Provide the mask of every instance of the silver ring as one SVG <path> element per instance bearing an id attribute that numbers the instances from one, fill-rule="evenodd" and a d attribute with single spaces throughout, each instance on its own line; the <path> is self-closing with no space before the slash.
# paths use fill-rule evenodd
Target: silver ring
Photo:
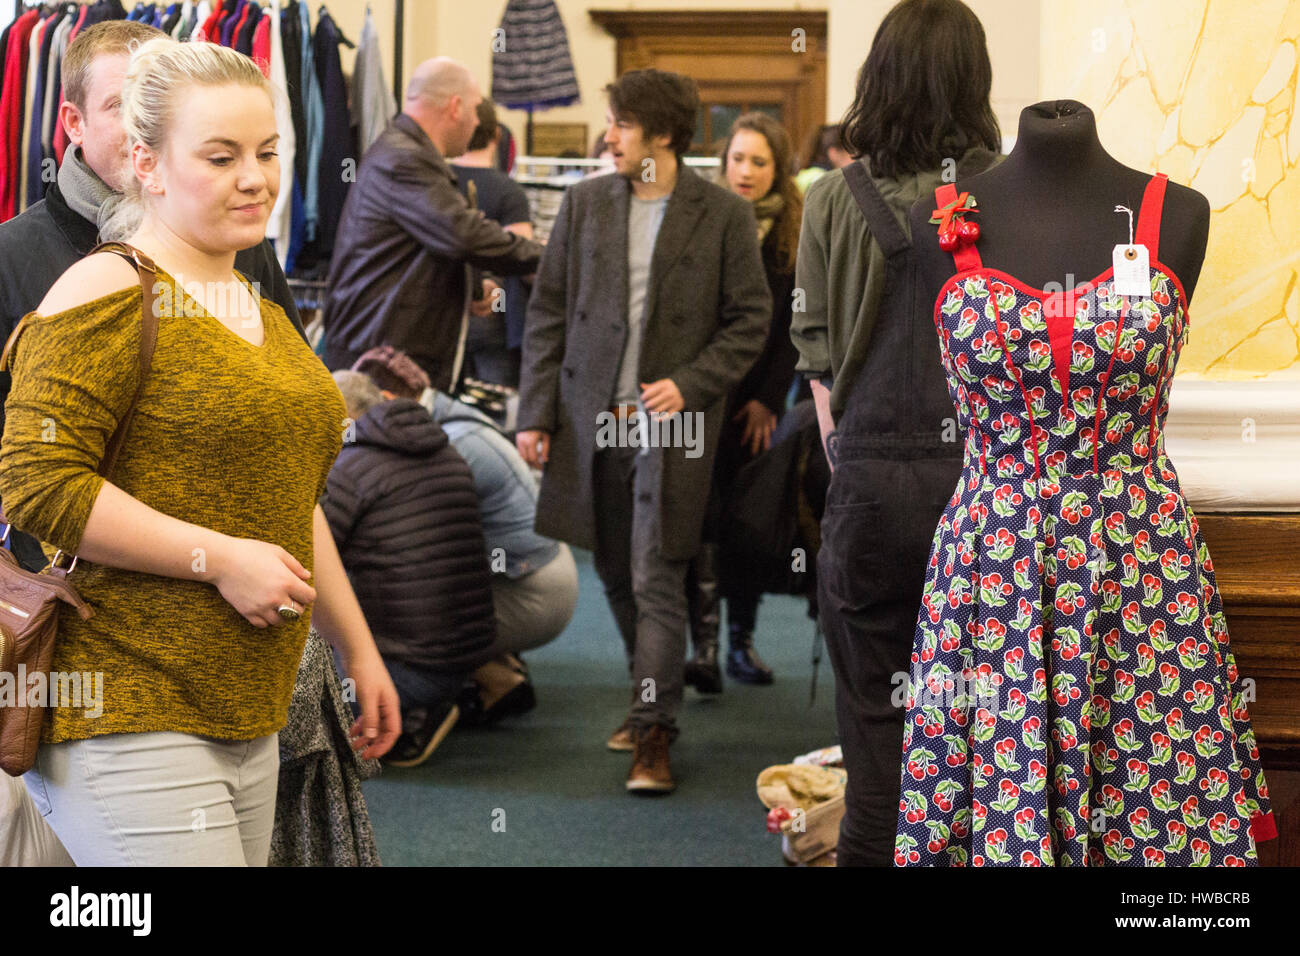
<path id="1" fill-rule="evenodd" d="M 299 619 L 301 615 L 291 600 L 290 602 L 277 608 L 280 617 L 286 621 L 295 621 Z"/>

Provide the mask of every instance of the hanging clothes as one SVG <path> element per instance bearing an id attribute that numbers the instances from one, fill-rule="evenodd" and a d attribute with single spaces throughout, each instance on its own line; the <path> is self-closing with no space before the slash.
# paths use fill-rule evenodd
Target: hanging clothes
<path id="1" fill-rule="evenodd" d="M 285 86 L 288 96 L 297 149 L 295 160 L 295 177 L 298 183 L 306 183 L 306 141 L 305 110 L 301 78 L 301 25 L 295 7 L 291 3 L 279 11 L 281 42 L 286 73 Z"/>
<path id="2" fill-rule="evenodd" d="M 317 240 L 321 258 L 327 261 L 331 253 L 350 183 L 356 177 L 346 175 L 348 162 L 352 164 L 354 175 L 357 153 L 352 141 L 351 120 L 348 107 L 348 88 L 343 75 L 339 50 L 340 45 L 356 48 L 344 36 L 327 10 L 322 5 L 313 41 L 313 56 L 322 94 L 323 120 L 318 178 Z"/>
<path id="3" fill-rule="evenodd" d="M 306 243 L 305 207 L 301 186 L 296 178 L 293 187 L 291 213 L 290 241 L 284 268 L 287 275 L 294 271 L 298 259 Z M 323 347 L 323 336 L 316 354 L 321 354 L 319 349 Z"/>
<path id="4" fill-rule="evenodd" d="M 579 89 L 573 67 L 566 30 L 554 0 L 509 0 L 499 25 L 508 39 L 505 49 L 493 52 L 492 75 L 492 99 L 500 106 L 531 111 L 572 104 L 579 99 Z"/>
<path id="5" fill-rule="evenodd" d="M 26 9 L 0 33 L 0 223 L 22 213 L 43 198 L 62 161 L 69 140 L 58 117 L 64 99 L 61 68 L 63 55 L 81 30 L 105 20 L 130 18 L 149 23 L 151 17 L 161 23 L 162 7 L 156 4 L 141 4 L 128 15 L 120 0 L 98 0 L 95 4 L 67 2 Z"/>
<path id="6" fill-rule="evenodd" d="M 358 160 L 380 134 L 397 111 L 396 103 L 384 76 L 378 33 L 369 7 L 367 7 L 352 76 L 353 122 L 357 129 Z"/>
<path id="7" fill-rule="evenodd" d="M 13 28 L 13 23 L 9 23 L 0 33 L 0 83 L 2 83 L 5 75 L 5 66 L 9 37 L 10 33 Z"/>
<path id="8" fill-rule="evenodd" d="M 178 24 L 181 19 L 181 4 L 177 3 L 173 3 L 167 7 L 167 11 L 163 14 L 161 29 L 171 37 Z"/>
<path id="9" fill-rule="evenodd" d="M 194 37 L 199 40 L 209 42 L 215 42 L 216 28 L 224 9 L 225 0 L 215 0 L 206 16 L 201 20 L 201 24 L 197 27 Z"/>
<path id="10" fill-rule="evenodd" d="M 43 126 L 41 133 L 41 159 L 39 176 L 32 175 L 40 191 L 33 202 L 43 198 L 46 190 L 57 174 L 58 161 L 54 151 L 54 131 L 62 126 L 58 119 L 59 108 L 63 101 L 61 63 L 69 42 L 69 37 L 79 15 L 77 8 L 71 7 L 67 17 L 58 25 L 50 53 Z"/>
<path id="11" fill-rule="evenodd" d="M 232 10 L 225 18 L 221 26 L 220 45 L 227 47 L 233 46 L 235 32 L 241 21 L 247 15 L 247 0 L 236 0 L 236 4 Z"/>
<path id="12" fill-rule="evenodd" d="M 234 50 L 252 58 L 252 52 L 253 36 L 257 25 L 263 16 L 261 7 L 255 3 L 249 3 L 244 16 L 234 35 Z"/>
<path id="13" fill-rule="evenodd" d="M 33 31 L 29 40 L 29 63 L 25 99 L 25 111 L 21 127 L 22 133 L 19 156 L 18 188 L 15 211 L 20 214 L 28 205 L 28 190 L 32 161 L 31 149 L 34 137 L 36 148 L 36 168 L 39 176 L 41 115 L 44 100 L 45 78 L 49 52 L 47 40 L 53 40 L 53 27 L 60 16 L 60 11 L 55 11 L 44 18 Z"/>
<path id="14" fill-rule="evenodd" d="M 230 43 L 230 48 L 247 55 L 251 50 L 251 36 L 247 36 L 247 43 L 245 40 L 250 23 L 253 19 L 255 10 L 260 10 L 257 4 L 249 2 L 245 5 L 231 34 Z"/>
<path id="15" fill-rule="evenodd" d="M 176 35 L 176 39 L 182 42 L 190 41 L 211 12 L 211 6 L 206 0 L 196 5 L 192 5 L 192 0 L 186 0 L 186 7 L 193 7 L 183 18 L 183 24 Z"/>
<path id="16" fill-rule="evenodd" d="M 5 71 L 0 92 L 0 221 L 6 221 L 16 214 L 19 180 L 19 167 L 27 73 L 30 56 L 30 39 L 40 19 L 39 10 L 29 10 L 16 19 L 9 34 L 5 62 Z"/>
<path id="17" fill-rule="evenodd" d="M 293 195 L 296 182 L 296 131 L 290 104 L 293 97 L 275 97 L 276 127 L 280 133 L 278 148 L 282 178 L 279 193 L 267 223 L 267 238 L 271 240 L 282 268 L 286 271 L 291 238 Z M 268 9 L 263 21 L 268 27 L 270 50 L 269 59 L 269 79 L 281 90 L 289 91 L 280 7 L 273 3 Z"/>
<path id="18" fill-rule="evenodd" d="M 61 165 L 68 142 L 67 134 L 62 123 L 56 120 L 54 124 L 52 146 L 56 165 Z M 94 8 L 90 6 L 82 6 L 75 23 L 69 33 L 67 40 L 68 46 L 74 41 L 81 30 L 85 28 Z M 60 83 L 59 96 L 59 103 L 63 103 L 64 97 L 62 88 Z"/>
<path id="19" fill-rule="evenodd" d="M 319 214 L 320 165 L 323 146 L 324 110 L 324 101 L 314 61 L 313 39 L 308 8 L 305 3 L 294 0 L 301 28 L 301 71 L 306 123 L 306 148 L 308 152 L 304 190 L 304 204 L 306 239 L 310 242 L 317 237 Z"/>
<path id="20" fill-rule="evenodd" d="M 222 37 L 227 23 L 234 14 L 235 4 L 240 0 L 226 0 L 222 10 L 217 19 L 213 30 L 208 37 L 208 41 L 220 45 L 222 44 Z"/>
<path id="21" fill-rule="evenodd" d="M 273 23 L 268 13 L 264 12 L 258 20 L 252 36 L 252 50 L 250 56 L 269 80 L 270 77 L 271 39 L 270 30 Z"/>

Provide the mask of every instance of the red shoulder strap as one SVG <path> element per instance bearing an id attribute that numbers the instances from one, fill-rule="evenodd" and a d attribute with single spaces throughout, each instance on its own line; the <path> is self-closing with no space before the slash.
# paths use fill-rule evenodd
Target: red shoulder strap
<path id="1" fill-rule="evenodd" d="M 982 262 L 978 252 L 973 245 L 961 244 L 952 252 L 957 272 L 961 273 L 982 268 Z M 958 198 L 955 183 L 945 183 L 935 190 L 936 209 L 941 209 Z"/>
<path id="2" fill-rule="evenodd" d="M 1149 254 L 1149 263 L 1155 263 L 1158 259 L 1158 249 L 1163 201 L 1168 177 L 1164 174 L 1155 174 L 1147 184 L 1141 204 L 1135 234 L 1135 242 L 1147 247 Z"/>

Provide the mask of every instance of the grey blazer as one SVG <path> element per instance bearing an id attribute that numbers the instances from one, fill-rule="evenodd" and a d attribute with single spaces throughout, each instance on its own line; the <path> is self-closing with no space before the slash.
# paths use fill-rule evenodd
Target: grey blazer
<path id="1" fill-rule="evenodd" d="M 703 412 L 703 454 L 692 459 L 685 448 L 664 448 L 659 492 L 661 553 L 668 559 L 690 559 L 698 547 L 727 393 L 748 371 L 762 350 L 773 312 L 751 204 L 681 165 L 653 250 L 638 373 L 640 383 L 671 378 L 683 396 L 686 413 Z M 593 550 L 595 545 L 594 461 L 599 415 L 611 408 L 628 325 L 627 227 L 631 182 L 613 173 L 586 180 L 568 189 L 544 253 L 528 308 L 524 341 L 519 429 L 539 429 L 551 435 L 550 457 L 544 471 L 535 526 L 538 533 Z"/>

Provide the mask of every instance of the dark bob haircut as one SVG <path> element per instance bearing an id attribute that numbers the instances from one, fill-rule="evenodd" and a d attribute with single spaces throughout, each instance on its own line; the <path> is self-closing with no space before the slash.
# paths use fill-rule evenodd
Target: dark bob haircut
<path id="1" fill-rule="evenodd" d="M 467 147 L 468 152 L 476 151 L 484 148 L 490 144 L 497 135 L 499 128 L 498 121 L 494 105 L 490 99 L 484 97 L 477 108 L 478 125 L 475 130 Z"/>
<path id="2" fill-rule="evenodd" d="M 841 127 L 844 146 L 853 157 L 867 156 L 873 175 L 888 177 L 939 168 L 946 157 L 957 158 L 971 147 L 982 146 L 996 152 L 1001 150 L 1000 130 L 990 104 L 991 66 L 983 28 L 975 14 L 960 0 L 903 0 L 888 12 L 877 31 L 867 57 L 858 74 L 855 101 L 846 114 Z"/>
<path id="3" fill-rule="evenodd" d="M 700 104 L 696 83 L 688 76 L 654 69 L 629 70 L 605 88 L 612 114 L 617 120 L 638 122 L 642 127 L 644 139 L 648 141 L 659 135 L 670 135 L 670 147 L 680 160 L 690 147 L 696 127 Z"/>

